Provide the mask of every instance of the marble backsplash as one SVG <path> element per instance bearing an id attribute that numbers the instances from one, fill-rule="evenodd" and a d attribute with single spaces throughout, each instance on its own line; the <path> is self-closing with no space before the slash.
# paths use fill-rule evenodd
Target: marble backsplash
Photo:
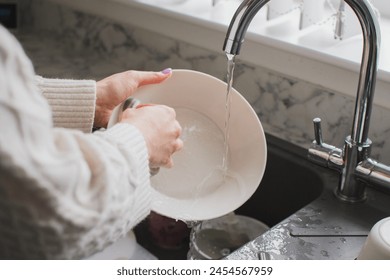
<path id="1" fill-rule="evenodd" d="M 212 75 L 221 79 L 225 79 L 227 63 L 226 57 L 221 50 L 210 51 L 145 30 L 84 13 L 43 0 L 25 0 L 21 8 L 21 26 L 16 33 L 34 64 L 38 74 L 51 77 L 100 79 L 113 73 L 129 69 L 144 70 L 160 70 L 168 67 L 198 70 Z M 319 116 L 323 121 L 323 135 L 325 142 L 340 147 L 351 129 L 355 99 L 307 82 L 284 76 L 264 68 L 241 62 L 237 56 L 234 78 L 234 86 L 249 102 L 257 113 L 266 132 L 306 148 L 313 139 L 313 130 L 312 119 Z M 390 135 L 390 111 L 376 105 L 373 110 L 370 131 L 370 138 L 373 142 L 372 157 L 386 163 L 390 163 L 390 143 L 386 143 Z"/>

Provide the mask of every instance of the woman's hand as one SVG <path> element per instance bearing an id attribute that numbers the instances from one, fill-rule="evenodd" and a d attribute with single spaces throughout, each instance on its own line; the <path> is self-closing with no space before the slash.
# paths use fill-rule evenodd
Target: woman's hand
<path id="1" fill-rule="evenodd" d="M 108 122 L 112 112 L 115 107 L 124 101 L 136 91 L 139 86 L 159 83 L 171 76 L 171 69 L 169 68 L 159 72 L 153 72 L 135 71 L 131 70 L 112 75 L 97 82 L 96 97 L 96 105 L 95 112 L 94 127 L 107 127 Z"/>
<path id="2" fill-rule="evenodd" d="M 179 137 L 181 134 L 181 127 L 177 120 L 175 110 L 164 105 L 153 105 L 151 106 L 146 106 L 135 109 L 126 109 L 123 113 L 121 122 L 126 122 L 131 124 L 138 128 L 144 136 L 149 154 L 149 164 L 151 168 L 163 166 L 164 167 L 173 167 L 172 154 L 183 147 L 183 142 Z"/>

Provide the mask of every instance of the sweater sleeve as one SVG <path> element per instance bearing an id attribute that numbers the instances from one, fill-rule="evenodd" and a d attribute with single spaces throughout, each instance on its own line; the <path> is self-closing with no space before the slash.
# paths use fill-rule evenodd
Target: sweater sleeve
<path id="1" fill-rule="evenodd" d="M 86 134 L 79 130 L 53 127 L 52 108 L 36 87 L 36 77 L 30 62 L 17 42 L 5 29 L 0 26 L 0 113 L 0 223 L 0 259 L 74 259 L 86 257 L 102 249 L 122 236 L 143 219 L 150 212 L 151 194 L 147 148 L 143 137 L 137 129 L 129 124 L 118 124 L 103 132 L 91 133 Z M 68 109 L 57 111 L 66 114 L 71 110 L 71 104 L 61 101 L 59 107 Z M 45 88 L 55 89 L 58 81 L 45 83 Z M 50 94 L 49 103 L 54 104 L 57 94 Z M 93 98 L 87 92 L 86 104 Z M 83 113 L 78 107 L 76 112 Z M 72 89 L 79 88 L 73 84 Z M 73 118 L 71 114 L 66 117 Z"/>
<path id="2" fill-rule="evenodd" d="M 91 132 L 93 124 L 96 98 L 96 82 L 91 80 L 52 79 L 44 78 L 40 76 L 35 76 L 36 84 L 46 99 L 51 108 L 54 127 L 72 128 L 80 130 L 84 132 Z"/>

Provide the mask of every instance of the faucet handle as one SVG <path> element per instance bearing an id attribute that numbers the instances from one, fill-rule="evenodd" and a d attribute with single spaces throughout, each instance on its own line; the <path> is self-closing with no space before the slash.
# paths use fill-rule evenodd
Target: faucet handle
<path id="1" fill-rule="evenodd" d="M 340 172 L 342 168 L 344 163 L 343 158 L 343 153 L 342 149 L 340 149 L 334 146 L 324 143 L 322 138 L 321 119 L 317 117 L 313 119 L 315 139 L 312 144 L 308 150 L 308 158 L 313 162 L 321 166 L 328 167 L 328 168 L 336 170 Z"/>
<path id="2" fill-rule="evenodd" d="M 317 117 L 313 119 L 314 129 L 315 140 L 316 144 L 321 145 L 323 144 L 322 132 L 321 123 L 321 119 Z"/>

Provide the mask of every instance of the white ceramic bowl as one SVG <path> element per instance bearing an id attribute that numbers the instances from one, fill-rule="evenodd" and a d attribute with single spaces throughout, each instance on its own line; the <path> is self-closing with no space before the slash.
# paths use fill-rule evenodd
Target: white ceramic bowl
<path id="1" fill-rule="evenodd" d="M 366 240 L 362 249 L 361 250 L 357 259 L 362 260 L 390 260 L 390 216 L 377 222 L 372 228 Z"/>
<path id="2" fill-rule="evenodd" d="M 225 153 L 224 146 L 225 114 L 227 86 L 225 82 L 207 74 L 189 70 L 173 70 L 172 77 L 160 84 L 144 86 L 138 89 L 134 96 L 143 103 L 163 104 L 175 108 L 177 114 L 177 118 L 183 129 L 182 138 L 185 148 L 173 155 L 174 167 L 170 169 L 162 168 L 151 180 L 154 191 L 152 210 L 165 216 L 186 221 L 204 220 L 219 217 L 235 210 L 251 197 L 259 185 L 265 170 L 267 154 L 265 135 L 261 124 L 255 112 L 246 100 L 233 88 L 231 94 L 230 130 L 228 144 L 228 167 L 227 180 L 220 184 L 223 177 L 220 168 L 215 168 L 222 165 L 222 158 Z M 112 118 L 116 118 L 114 112 Z"/>

